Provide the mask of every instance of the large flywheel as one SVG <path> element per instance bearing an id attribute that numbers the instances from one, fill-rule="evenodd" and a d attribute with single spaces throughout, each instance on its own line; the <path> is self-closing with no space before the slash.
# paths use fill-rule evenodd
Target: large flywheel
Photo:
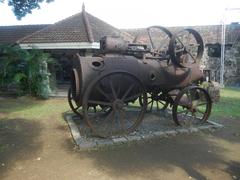
<path id="1" fill-rule="evenodd" d="M 83 106 L 84 118 L 88 125 L 91 129 L 94 135 L 102 137 L 110 137 L 108 136 L 127 134 L 134 131 L 138 127 L 142 120 L 144 116 L 147 106 L 147 97 L 145 89 L 140 80 L 130 73 L 126 72 L 117 71 L 117 72 L 108 73 L 99 77 L 92 81 L 86 90 L 84 96 L 83 102 Z M 138 100 L 141 96 L 143 106 L 139 105 Z M 94 109 L 90 107 L 95 107 Z"/>

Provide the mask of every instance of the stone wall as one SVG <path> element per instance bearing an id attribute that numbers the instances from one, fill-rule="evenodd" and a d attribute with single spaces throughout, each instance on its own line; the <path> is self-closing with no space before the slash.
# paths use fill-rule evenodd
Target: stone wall
<path id="1" fill-rule="evenodd" d="M 224 65 L 224 83 L 225 85 L 236 86 L 240 86 L 240 43 L 238 40 L 238 43 L 229 48 L 226 48 L 225 52 Z M 208 56 L 208 47 L 205 47 L 204 54 L 201 62 L 204 68 L 204 69 L 208 69 L 211 70 L 211 78 L 214 82 L 215 81 L 219 82 L 220 78 L 220 67 L 221 63 L 220 62 L 220 57 L 212 57 Z"/>

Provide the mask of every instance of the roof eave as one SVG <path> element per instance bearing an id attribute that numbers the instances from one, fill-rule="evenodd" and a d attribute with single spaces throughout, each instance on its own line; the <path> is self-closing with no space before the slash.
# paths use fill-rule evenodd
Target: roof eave
<path id="1" fill-rule="evenodd" d="M 100 43 L 98 42 L 91 42 L 93 43 L 87 42 L 66 42 L 62 43 L 19 43 L 20 47 L 23 49 L 100 49 Z"/>

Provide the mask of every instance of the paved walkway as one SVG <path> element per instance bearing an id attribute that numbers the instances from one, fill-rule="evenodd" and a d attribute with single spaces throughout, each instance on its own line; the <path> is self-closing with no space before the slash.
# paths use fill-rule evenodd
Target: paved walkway
<path id="1" fill-rule="evenodd" d="M 67 84 L 63 84 L 65 85 L 58 85 L 55 91 L 52 92 L 50 96 L 53 97 L 58 97 L 62 98 L 67 97 L 69 87 L 71 86 Z"/>

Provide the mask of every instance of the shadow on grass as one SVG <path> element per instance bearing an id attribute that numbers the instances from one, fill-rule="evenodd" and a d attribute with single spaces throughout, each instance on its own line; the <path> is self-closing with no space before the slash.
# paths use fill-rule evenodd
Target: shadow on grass
<path id="1" fill-rule="evenodd" d="M 7 172 L 12 169 L 15 163 L 15 162 L 33 157 L 41 148 L 42 144 L 38 142 L 37 137 L 39 136 L 41 129 L 40 123 L 37 122 L 32 120 L 22 119 L 0 119 L 0 179 L 4 179 L 3 178 L 6 174 L 7 176 Z"/>
<path id="2" fill-rule="evenodd" d="M 166 172 L 169 174 L 176 172 L 176 168 L 180 169 L 186 172 L 187 176 L 200 180 L 204 180 L 209 178 L 198 168 L 201 167 L 204 169 L 219 169 L 219 165 L 224 165 L 229 168 L 223 171 L 231 177 L 233 176 L 240 177 L 237 172 L 239 171 L 238 162 L 231 164 L 228 162 L 222 154 L 228 153 L 228 147 L 221 146 L 208 139 L 210 137 L 204 133 L 197 133 L 199 134 L 184 135 L 180 135 L 173 137 L 159 139 L 155 139 L 149 142 L 131 143 L 123 145 L 115 145 L 89 152 L 78 152 L 74 153 L 76 157 L 73 159 L 91 159 L 96 168 L 107 169 L 107 173 L 114 178 L 120 177 L 125 178 L 133 177 L 145 179 L 161 179 L 161 173 Z M 73 153 L 73 141 L 69 139 L 62 145 L 68 153 Z M 222 135 L 215 135 L 216 131 L 212 135 L 218 138 L 230 141 L 229 136 L 225 137 L 224 136 L 226 129 L 221 129 L 219 132 L 223 131 Z M 238 138 L 236 142 L 240 143 Z"/>
<path id="3" fill-rule="evenodd" d="M 0 101 L 0 113 L 9 113 L 23 110 L 29 108 L 30 108 L 41 105 L 42 104 L 40 103 L 45 101 L 41 100 L 36 101 L 36 98 L 25 96 L 27 97 L 13 98 L 1 98 Z"/>
<path id="4" fill-rule="evenodd" d="M 91 159 L 96 168 L 107 169 L 107 173 L 114 178 L 120 177 L 125 178 L 133 177 L 145 179 L 161 179 L 161 173 L 166 172 L 170 174 L 175 172 L 177 167 L 186 172 L 187 176 L 189 176 L 199 180 L 204 180 L 209 178 L 198 168 L 203 167 L 207 169 L 217 169 L 221 163 L 228 166 L 228 162 L 220 155 L 229 151 L 223 147 L 208 140 L 207 136 L 201 134 L 184 135 L 180 135 L 173 137 L 159 139 L 155 139 L 149 142 L 132 143 L 116 146 L 111 146 L 94 151 L 86 152 L 88 151 L 74 153 L 76 157 L 73 159 Z M 62 145 L 68 153 L 73 152 L 73 141 L 69 139 Z M 235 169 L 233 169 L 224 171 L 228 174 L 231 175 L 235 173 Z"/>
<path id="5" fill-rule="evenodd" d="M 229 162 L 226 170 L 233 178 L 233 179 L 240 180 L 240 162 L 232 161 L 230 163 Z"/>
<path id="6" fill-rule="evenodd" d="M 122 176 L 122 177 L 132 175 L 141 174 L 141 178 L 146 179 L 159 179 L 160 174 L 153 170 L 159 169 L 167 172 L 173 172 L 175 167 L 180 168 L 186 172 L 190 176 L 199 180 L 204 180 L 208 178 L 197 168 L 200 166 L 208 168 L 209 167 L 214 168 L 218 166 L 218 164 L 225 164 L 224 160 L 218 154 L 225 150 L 214 145 L 197 135 L 193 135 L 191 136 L 182 136 L 157 140 L 153 142 L 141 144 L 126 146 L 118 147 L 108 150 L 88 152 L 81 152 L 81 159 L 83 155 L 93 160 L 97 167 L 106 167 L 111 176 L 115 177 Z M 218 152 L 213 153 L 208 153 L 214 150 Z"/>
<path id="7" fill-rule="evenodd" d="M 220 138 L 229 142 L 234 143 L 240 143 L 240 119 L 236 118 L 232 118 L 228 117 L 229 118 L 223 117 L 225 118 L 219 118 L 215 121 L 225 126 L 223 128 L 218 130 L 211 134 L 211 135 L 215 137 Z"/>

